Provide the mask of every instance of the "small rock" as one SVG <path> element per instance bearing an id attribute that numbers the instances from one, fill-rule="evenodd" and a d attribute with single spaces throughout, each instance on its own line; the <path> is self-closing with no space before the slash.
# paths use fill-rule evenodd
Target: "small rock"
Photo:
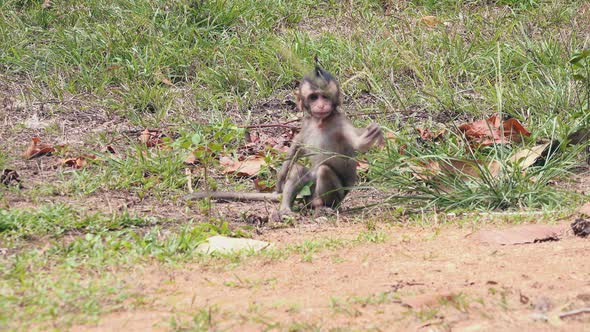
<path id="1" fill-rule="evenodd" d="M 20 186 L 20 182 L 19 175 L 15 170 L 8 169 L 4 169 L 0 174 L 0 184 L 2 184 L 8 186 Z"/>
<path id="2" fill-rule="evenodd" d="M 574 221 L 571 225 L 573 232 L 576 236 L 582 237 L 584 238 L 590 235 L 590 220 L 579 218 Z"/>
<path id="3" fill-rule="evenodd" d="M 548 320 L 548 316 L 544 313 L 538 312 L 534 312 L 529 316 L 531 316 L 531 320 L 532 319 L 535 321 L 546 321 Z"/>
<path id="4" fill-rule="evenodd" d="M 240 238 L 232 238 L 218 235 L 208 238 L 207 242 L 201 244 L 197 247 L 197 251 L 202 253 L 209 254 L 213 253 L 213 252 L 225 254 L 242 250 L 252 250 L 256 252 L 273 246 L 272 244 L 264 241 Z"/>

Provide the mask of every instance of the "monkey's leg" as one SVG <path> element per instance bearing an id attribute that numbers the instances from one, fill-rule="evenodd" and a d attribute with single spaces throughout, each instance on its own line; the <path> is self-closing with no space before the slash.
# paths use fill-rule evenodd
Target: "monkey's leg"
<path id="1" fill-rule="evenodd" d="M 313 208 L 330 207 L 335 209 L 344 198 L 347 192 L 343 187 L 344 186 L 337 173 L 330 167 L 326 165 L 320 165 L 316 172 L 316 179 L 315 190 L 313 194 L 312 203 Z"/>
<path id="2" fill-rule="evenodd" d="M 274 211 L 271 216 L 271 220 L 278 222 L 282 221 L 284 215 L 290 215 L 293 203 L 297 195 L 306 184 L 314 180 L 315 178 L 314 174 L 305 167 L 296 163 L 291 165 L 291 170 L 289 171 L 283 186 L 281 203 L 278 210 Z"/>
<path id="3" fill-rule="evenodd" d="M 314 175 L 309 170 L 309 169 L 297 163 L 291 165 L 291 169 L 288 174 L 285 182 L 283 188 L 283 194 L 281 204 L 279 209 L 280 213 L 287 213 L 290 211 L 294 201 L 297 195 L 305 185 L 309 182 L 314 180 Z"/>

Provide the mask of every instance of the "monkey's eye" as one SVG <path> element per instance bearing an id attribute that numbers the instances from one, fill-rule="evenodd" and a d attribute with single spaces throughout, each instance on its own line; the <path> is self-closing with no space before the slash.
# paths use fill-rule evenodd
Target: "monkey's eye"
<path id="1" fill-rule="evenodd" d="M 309 100 L 311 101 L 315 101 L 319 99 L 319 95 L 317 93 L 313 93 L 309 95 Z"/>

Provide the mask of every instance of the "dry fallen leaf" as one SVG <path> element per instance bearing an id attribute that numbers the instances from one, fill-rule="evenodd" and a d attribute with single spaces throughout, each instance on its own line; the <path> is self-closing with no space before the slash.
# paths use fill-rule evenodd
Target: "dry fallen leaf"
<path id="1" fill-rule="evenodd" d="M 482 146 L 486 146 L 496 144 L 503 144 L 513 142 L 520 142 L 523 136 L 529 136 L 531 135 L 518 120 L 512 118 L 502 122 L 500 118 L 496 115 L 486 119 L 460 125 L 459 128 L 464 134 L 467 139 L 476 144 Z"/>
<path id="2" fill-rule="evenodd" d="M 486 167 L 483 162 L 478 160 L 464 160 L 452 159 L 441 163 L 441 168 L 444 173 L 465 177 L 480 178 L 484 175 L 481 174 L 488 174 L 493 177 L 497 176 L 501 168 L 500 162 L 495 161 L 491 161 Z"/>
<path id="3" fill-rule="evenodd" d="M 567 228 L 567 225 L 546 225 L 533 224 L 529 225 L 522 225 L 500 230 L 483 230 L 476 233 L 476 237 L 479 242 L 491 244 L 509 245 L 530 243 L 554 240 L 552 241 L 559 240 L 560 236 L 564 233 Z"/>
<path id="4" fill-rule="evenodd" d="M 241 155 L 256 155 L 274 151 L 283 152 L 288 152 L 290 143 L 289 135 L 271 136 L 269 134 L 262 131 L 258 132 L 254 131 L 248 131 L 245 138 L 246 143 L 238 148 L 238 153 Z"/>
<path id="5" fill-rule="evenodd" d="M 216 158 L 216 153 L 212 152 L 212 151 L 209 147 L 203 146 L 199 146 L 194 150 L 190 153 L 188 154 L 184 160 L 184 164 L 187 165 L 192 165 L 192 166 L 200 164 L 203 160 L 206 160 L 212 158 Z"/>
<path id="6" fill-rule="evenodd" d="M 49 144 L 41 143 L 39 142 L 41 141 L 39 137 L 33 137 L 31 143 L 27 149 L 22 155 L 24 159 L 30 159 L 49 154 L 55 152 L 55 148 Z"/>
<path id="7" fill-rule="evenodd" d="M 529 149 L 524 149 L 517 152 L 511 157 L 509 159 L 512 163 L 520 165 L 521 169 L 525 169 L 529 167 L 535 163 L 543 154 L 543 153 L 550 144 L 551 143 L 540 144 Z"/>
<path id="8" fill-rule="evenodd" d="M 162 138 L 166 137 L 162 132 L 161 130 L 157 129 L 145 129 L 140 135 L 139 140 L 143 143 L 148 147 L 154 147 L 163 145 L 164 141 L 163 142 Z"/>
<path id="9" fill-rule="evenodd" d="M 482 161 L 472 160 L 449 159 L 445 161 L 429 161 L 420 165 L 415 165 L 411 166 L 415 177 L 421 180 L 429 180 L 440 174 L 453 175 L 461 178 L 468 181 L 471 178 L 482 178 L 484 173 L 487 176 L 495 177 L 499 175 L 501 170 L 501 163 L 495 160 L 490 161 L 487 165 Z"/>
<path id="10" fill-rule="evenodd" d="M 474 142 L 482 146 L 491 145 L 495 143 L 504 143 L 504 139 L 502 134 L 499 129 L 501 122 L 499 118 L 495 115 L 490 118 L 460 125 L 459 128 L 469 140 Z"/>
<path id="11" fill-rule="evenodd" d="M 428 141 L 433 139 L 433 135 L 431 131 L 427 128 L 421 128 L 419 127 L 415 129 L 417 130 L 419 134 L 421 139 L 425 141 Z"/>
<path id="12" fill-rule="evenodd" d="M 81 157 L 70 158 L 61 160 L 61 164 L 65 166 L 71 167 L 76 169 L 80 169 L 87 166 L 88 164 L 87 159 L 94 159 L 97 157 L 93 156 L 89 156 L 83 157 L 85 156 L 79 156 Z"/>
<path id="13" fill-rule="evenodd" d="M 442 129 L 433 134 L 430 129 L 426 128 L 426 129 L 419 127 L 415 129 L 417 130 L 419 134 L 421 139 L 425 141 L 436 141 L 442 138 L 446 131 L 445 129 Z"/>
<path id="14" fill-rule="evenodd" d="M 234 174 L 240 177 L 250 177 L 255 175 L 259 172 L 261 168 L 265 163 L 264 157 L 256 155 L 248 157 L 242 161 L 235 160 L 231 158 L 224 156 L 220 157 L 220 164 L 223 168 L 223 172 L 226 174 Z"/>
<path id="15" fill-rule="evenodd" d="M 436 176 L 436 175 L 440 174 L 441 169 L 439 163 L 435 161 L 431 161 L 425 162 L 420 161 L 418 164 L 410 164 L 410 168 L 412 171 L 413 176 L 420 180 L 425 180 L 423 181 L 429 180 Z"/>
<path id="16" fill-rule="evenodd" d="M 256 143 L 260 141 L 260 135 L 258 132 L 252 131 L 246 131 L 245 135 L 245 139 L 246 143 Z"/>
<path id="17" fill-rule="evenodd" d="M 268 185 L 268 183 L 267 182 L 257 178 L 253 180 L 254 184 L 255 187 L 258 192 L 270 192 L 274 191 L 274 186 Z"/>
<path id="18" fill-rule="evenodd" d="M 362 172 L 367 172 L 369 169 L 369 164 L 367 162 L 359 160 L 357 160 L 357 171 Z"/>
<path id="19" fill-rule="evenodd" d="M 421 22 L 430 27 L 433 27 L 441 23 L 441 21 L 435 16 L 425 16 L 421 18 Z"/>
<path id="20" fill-rule="evenodd" d="M 503 125 L 503 133 L 504 137 L 508 138 L 514 142 L 518 142 L 522 141 L 522 136 L 530 136 L 531 134 L 516 118 L 511 118 L 503 122 L 502 127 Z"/>
<path id="21" fill-rule="evenodd" d="M 190 153 L 185 159 L 183 163 L 187 165 L 194 165 L 198 164 L 198 162 L 196 156 L 195 157 L 194 153 Z"/>
<path id="22" fill-rule="evenodd" d="M 157 78 L 164 84 L 171 87 L 175 87 L 175 85 L 171 82 L 169 78 L 161 72 L 157 72 L 156 75 Z"/>
<path id="23" fill-rule="evenodd" d="M 488 171 L 490 176 L 494 178 L 500 175 L 500 174 L 502 170 L 502 163 L 496 160 L 493 160 L 488 163 L 487 168 Z"/>

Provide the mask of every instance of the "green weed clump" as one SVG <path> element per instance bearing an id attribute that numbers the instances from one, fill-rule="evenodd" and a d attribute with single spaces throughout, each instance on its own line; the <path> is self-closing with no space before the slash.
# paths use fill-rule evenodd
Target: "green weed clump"
<path id="1" fill-rule="evenodd" d="M 567 188 L 567 180 L 573 169 L 580 161 L 579 157 L 582 147 L 578 146 L 568 146 L 555 140 L 547 144 L 536 161 L 525 162 L 526 156 L 516 160 L 515 155 L 530 148 L 531 144 L 494 145 L 482 148 L 475 148 L 467 143 L 461 134 L 449 133 L 442 140 L 435 142 L 400 138 L 388 147 L 375 164 L 374 172 L 380 187 L 392 193 L 391 187 L 395 189 L 387 201 L 396 204 L 402 203 L 410 209 L 475 210 L 529 209 L 533 208 L 552 209 L 564 206 L 564 202 L 575 200 L 576 195 Z"/>

